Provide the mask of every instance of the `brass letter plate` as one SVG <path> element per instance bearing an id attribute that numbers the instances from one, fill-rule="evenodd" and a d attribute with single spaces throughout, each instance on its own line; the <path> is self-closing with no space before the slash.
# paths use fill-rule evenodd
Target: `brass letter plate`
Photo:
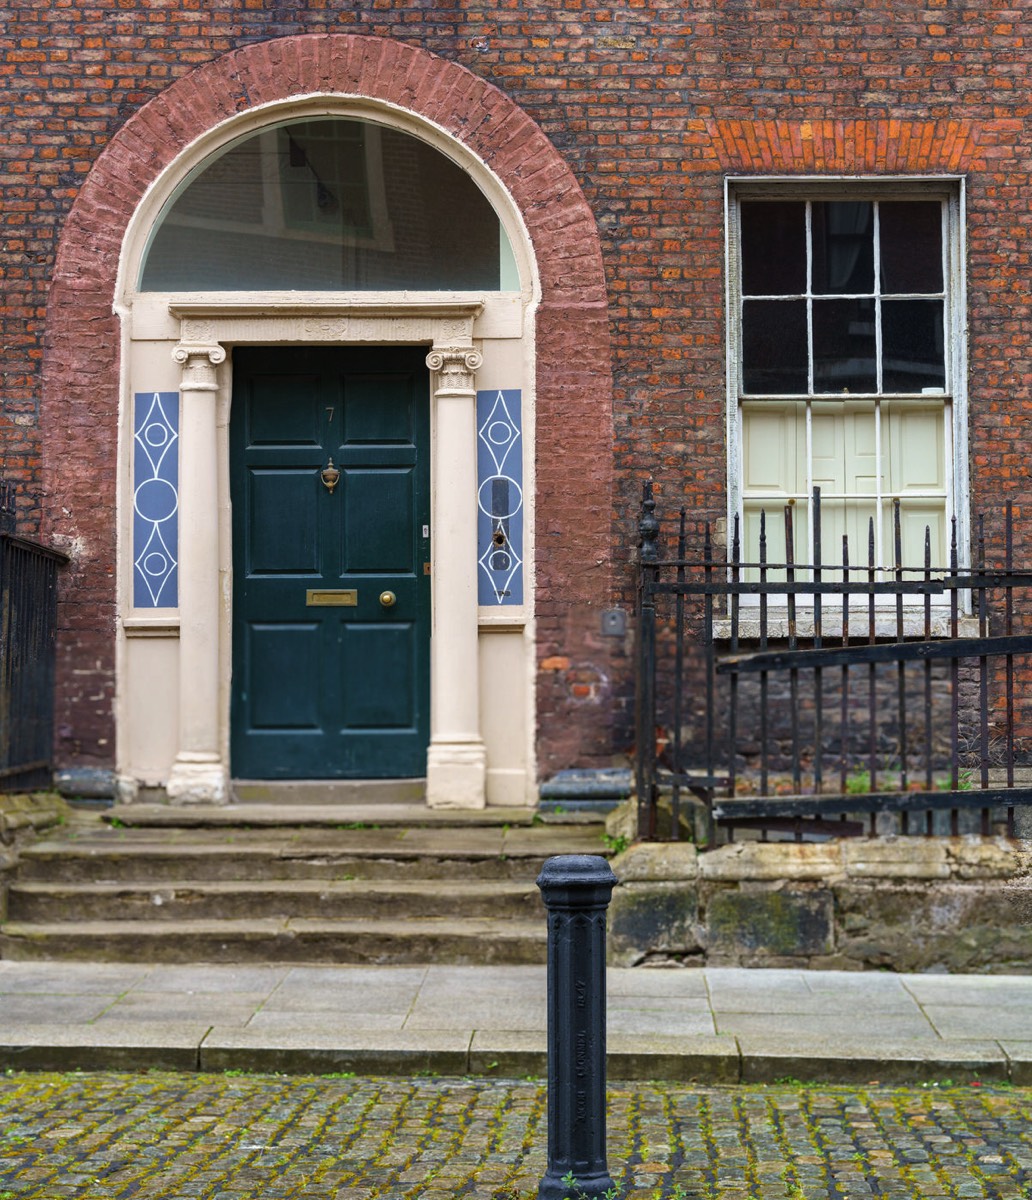
<path id="1" fill-rule="evenodd" d="M 343 606 L 352 607 L 357 606 L 357 589 L 309 589 L 306 593 L 306 606 Z"/>

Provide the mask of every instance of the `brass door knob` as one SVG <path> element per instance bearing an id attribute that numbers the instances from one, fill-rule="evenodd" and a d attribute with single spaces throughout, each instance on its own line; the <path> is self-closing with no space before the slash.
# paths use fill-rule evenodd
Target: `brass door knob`
<path id="1" fill-rule="evenodd" d="M 380 594 L 379 599 L 380 604 L 385 608 L 389 608 L 395 605 L 397 599 L 395 593 L 389 590 L 385 590 Z"/>

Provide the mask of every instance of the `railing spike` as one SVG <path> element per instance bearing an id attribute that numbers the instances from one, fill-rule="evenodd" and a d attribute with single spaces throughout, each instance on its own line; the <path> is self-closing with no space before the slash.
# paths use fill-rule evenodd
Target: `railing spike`
<path id="1" fill-rule="evenodd" d="M 639 526 L 641 561 L 647 563 L 657 562 L 659 557 L 658 546 L 658 540 L 660 527 L 659 521 L 655 515 L 656 504 L 653 495 L 653 481 L 647 480 L 643 487 L 643 498 Z"/>

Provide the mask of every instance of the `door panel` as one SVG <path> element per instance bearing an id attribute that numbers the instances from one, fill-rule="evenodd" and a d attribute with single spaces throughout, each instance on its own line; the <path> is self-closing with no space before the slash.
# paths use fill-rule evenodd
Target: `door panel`
<path id="1" fill-rule="evenodd" d="M 234 633 L 231 749 L 233 774 L 239 778 L 373 778 L 422 776 L 429 737 L 429 581 L 421 566 L 429 558 L 428 377 L 423 349 L 262 348 L 238 350 L 234 357 L 234 393 L 230 432 L 234 549 Z M 331 491 L 320 476 L 331 458 L 340 477 Z M 396 598 L 390 606 L 380 602 L 388 591 Z"/>
<path id="2" fill-rule="evenodd" d="M 318 624 L 276 624 L 252 623 L 247 628 L 248 643 L 247 652 L 251 668 L 250 709 L 251 725 L 254 730 L 320 729 L 321 725 L 317 702 L 318 692 L 317 688 L 293 689 L 283 687 L 283 680 L 294 675 L 311 680 L 318 678 L 321 672 L 320 633 Z"/>
<path id="3" fill-rule="evenodd" d="M 412 686 L 412 673 L 409 667 L 415 648 L 416 629 L 412 624 L 364 625 L 354 623 L 345 627 L 342 661 L 344 675 L 342 727 L 353 730 L 385 728 L 404 730 L 413 724 L 416 707 Z M 361 674 L 369 662 L 375 662 L 377 674 L 375 681 Z"/>
<path id="4" fill-rule="evenodd" d="M 278 471 L 254 470 L 248 476 L 250 524 L 248 531 L 246 569 L 251 578 L 278 573 L 314 573 L 318 571 L 319 498 L 311 487 L 311 470 Z"/>
<path id="5" fill-rule="evenodd" d="M 412 539 L 408 536 L 409 514 L 412 510 L 414 485 L 413 470 L 377 470 L 348 470 L 345 474 L 345 488 L 348 501 L 344 519 L 342 557 L 345 573 L 394 571 L 411 575 L 414 571 Z"/>

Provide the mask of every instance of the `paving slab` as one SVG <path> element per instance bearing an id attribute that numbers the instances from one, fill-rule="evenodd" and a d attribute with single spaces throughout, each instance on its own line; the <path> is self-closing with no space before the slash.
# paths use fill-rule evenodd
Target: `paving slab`
<path id="1" fill-rule="evenodd" d="M 95 1018 L 94 1025 L 116 1022 L 125 1023 L 148 1023 L 158 1026 L 196 1020 L 199 1009 L 196 994 L 151 992 L 147 993 L 132 993 L 116 998 Z M 264 997 L 260 995 L 230 993 L 207 997 L 203 1007 L 205 1021 L 209 1024 L 230 1024 L 244 1026 L 252 1020 Z"/>
<path id="2" fill-rule="evenodd" d="M 608 996 L 615 998 L 649 998 L 708 1001 L 709 993 L 706 973 L 700 969 L 625 968 L 609 967 L 607 974 Z"/>
<path id="3" fill-rule="evenodd" d="M 197 1068 L 202 1058 L 242 1069 L 316 1069 L 312 1064 L 334 1062 L 335 1068 L 404 1072 L 433 1053 L 435 1066 L 415 1069 L 495 1071 L 490 1062 L 508 1062 L 513 1071 L 533 1073 L 541 1068 L 546 1025 L 546 971 L 543 966 L 267 966 L 0 963 L 0 1043 L 21 1061 L 65 1066 L 117 1061 L 134 1067 L 159 1066 L 169 1061 L 168 1053 L 184 1051 L 175 1061 Z M 655 1078 L 888 1079 L 1003 1078 L 1032 1082 L 1032 980 L 1019 977 L 859 976 L 843 972 L 612 969 L 608 974 L 608 1041 L 615 1068 L 628 1077 L 636 1070 Z M 54 1058 L 41 1054 L 49 1030 L 54 1033 Z M 365 1067 L 339 1067 L 338 1050 Z M 26 1029 L 36 1057 L 26 1058 L 21 1045 Z M 163 1040 L 166 1030 L 179 1031 L 169 1046 Z"/>
<path id="4" fill-rule="evenodd" d="M 714 1035 L 716 1031 L 713 1015 L 707 1010 L 692 1011 L 681 1008 L 673 1012 L 656 1008 L 644 1009 L 609 1003 L 607 1007 L 607 1029 L 610 1034 L 641 1035 L 646 1037 L 667 1035 L 673 1038 L 702 1035 Z"/>
<path id="5" fill-rule="evenodd" d="M 343 975 L 339 966 L 298 965 L 285 970 L 278 988 L 279 994 L 294 989 L 305 992 L 310 988 L 333 988 L 339 990 L 344 986 L 351 992 L 367 987 L 375 989 L 419 988 L 435 968 L 423 965 L 351 967 Z"/>
<path id="6" fill-rule="evenodd" d="M 843 1007 L 841 991 L 821 991 L 789 989 L 774 989 L 763 991 L 715 986 L 711 988 L 709 1001 L 715 1012 L 747 1014 L 793 1014 L 819 1016 L 842 1012 Z M 901 987 L 897 990 L 865 992 L 857 991 L 856 1002 L 864 1014 L 875 1013 L 886 1015 L 917 1012 L 919 1008 L 915 999 Z"/>
<path id="7" fill-rule="evenodd" d="M 4 1026 L 22 1023 L 89 1023 L 99 1018 L 119 999 L 118 995 L 105 995 L 101 993 L 90 993 L 82 995 L 34 993 L 4 995 L 0 992 L 0 1021 Z"/>
<path id="8" fill-rule="evenodd" d="M 940 1038 L 926 1017 L 918 1010 L 905 1013 L 890 1013 L 842 1011 L 817 1014 L 792 1012 L 768 1012 L 760 1013 L 726 1012 L 714 1007 L 714 1018 L 718 1032 L 735 1036 L 752 1035 L 809 1034 L 822 1038 L 843 1037 L 870 1042 L 886 1039 L 915 1039 L 937 1042 Z"/>
<path id="9" fill-rule="evenodd" d="M 496 998 L 473 996 L 457 1006 L 454 996 L 451 1001 L 427 1002 L 419 998 L 405 1021 L 405 1028 L 412 1031 L 450 1029 L 542 1030 L 546 1028 L 547 1008 L 544 995 L 533 1002 L 519 1001 L 500 1004 Z"/>
<path id="10" fill-rule="evenodd" d="M 345 1030 L 352 1035 L 357 1031 L 399 1031 L 405 1028 L 406 1013 L 388 1013 L 343 1011 L 326 1009 L 320 1011 L 304 1010 L 286 1011 L 264 1008 L 251 1016 L 245 1026 L 252 1031 L 268 1030 L 274 1032 L 294 1030 L 328 1032 Z"/>
<path id="11" fill-rule="evenodd" d="M 1032 1041 L 1032 997 L 1029 1002 L 1022 1006 L 1014 1005 L 994 1006 L 989 1013 L 984 1006 L 936 1005 L 924 1004 L 923 1010 L 931 1024 L 943 1039 L 977 1038 L 984 1035 L 990 1022 L 994 1036 L 1000 1039 Z"/>
<path id="12" fill-rule="evenodd" d="M 150 967 L 119 964 L 95 963 L 35 963 L 26 971 L 26 964 L 0 959 L 0 996 L 21 993 L 44 993 L 85 995 L 93 992 L 116 994 L 126 991 L 147 979 Z"/>
<path id="13" fill-rule="evenodd" d="M 910 975 L 901 978 L 907 991 L 921 1004 L 972 1006 L 984 1005 L 994 1009 L 1007 1006 L 1032 1006 L 1032 976 Z"/>

